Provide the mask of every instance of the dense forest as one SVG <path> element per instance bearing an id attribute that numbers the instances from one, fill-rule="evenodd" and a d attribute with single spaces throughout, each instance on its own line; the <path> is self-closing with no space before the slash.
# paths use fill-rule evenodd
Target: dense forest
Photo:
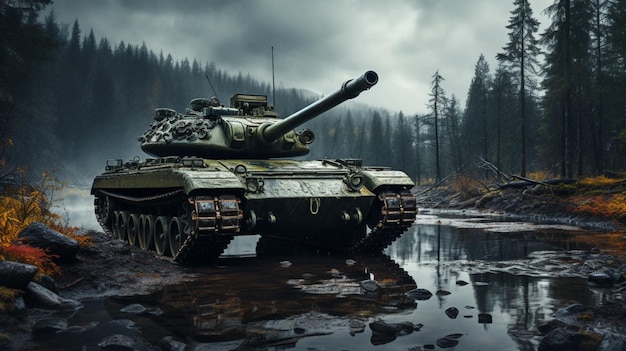
<path id="1" fill-rule="evenodd" d="M 505 172 L 523 175 L 533 172 L 543 172 L 551 176 L 572 177 L 626 169 L 626 0 L 557 0 L 546 10 L 552 21 L 543 33 L 538 32 L 539 25 L 527 0 L 514 0 L 508 26 L 509 42 L 503 44 L 502 53 L 486 53 L 497 58 L 498 65 L 493 72 L 484 55 L 477 58 L 465 105 L 461 106 L 457 97 L 446 95 L 445 72 L 433 72 L 430 96 L 416 97 L 428 102 L 429 114 L 408 116 L 400 112 L 356 104 L 343 105 L 308 123 L 307 127 L 315 131 L 316 139 L 307 158 L 362 158 L 366 164 L 388 166 L 406 171 L 420 183 L 441 179 L 452 172 L 467 169 L 479 162 L 487 162 Z M 244 74 L 223 71 L 212 62 L 204 63 L 194 59 L 174 60 L 170 54 L 153 52 L 144 44 L 111 42 L 81 28 L 78 20 L 72 24 L 57 23 L 54 13 L 46 10 L 51 0 L 0 1 L 0 85 L 0 177 L 7 180 L 20 165 L 26 165 L 36 174 L 44 170 L 54 171 L 70 182 L 88 184 L 93 176 L 102 170 L 106 159 L 144 157 L 137 139 L 152 121 L 152 110 L 158 107 L 169 107 L 183 112 L 192 98 L 213 96 L 208 77 L 224 103 L 235 92 L 272 95 L 271 85 Z M 276 89 L 275 99 L 278 112 L 284 117 L 315 100 L 305 89 Z"/>

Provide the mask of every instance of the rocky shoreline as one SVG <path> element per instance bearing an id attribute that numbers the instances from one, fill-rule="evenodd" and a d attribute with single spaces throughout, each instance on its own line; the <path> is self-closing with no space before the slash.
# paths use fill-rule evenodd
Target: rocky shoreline
<path id="1" fill-rule="evenodd" d="M 54 277 L 43 276 L 40 281 L 33 281 L 37 268 L 33 266 L 3 261 L 0 270 L 2 285 L 22 290 L 23 294 L 16 297 L 12 307 L 9 311 L 0 314 L 0 350 L 13 351 L 31 349 L 48 335 L 60 332 L 84 332 L 68 326 L 67 318 L 84 306 L 81 301 L 88 300 L 101 299 L 111 296 L 119 296 L 144 294 L 166 286 L 193 279 L 193 275 L 185 273 L 183 268 L 170 261 L 157 258 L 154 254 L 129 246 L 121 241 L 111 240 L 102 232 L 90 231 L 83 234 L 93 238 L 93 246 L 77 248 L 73 257 L 66 256 L 58 263 L 63 273 Z M 137 344 L 135 340 L 112 335 L 107 340 L 103 340 L 103 349 L 114 348 L 128 349 L 128 345 Z M 53 234 L 56 242 L 60 236 L 71 248 L 76 243 L 60 234 Z M 38 230 L 47 231 L 50 235 L 52 231 L 37 224 Z M 173 345 L 174 340 L 170 340 L 169 344 Z"/>
<path id="2" fill-rule="evenodd" d="M 165 286 L 193 280 L 194 276 L 181 267 L 166 259 L 161 258 L 120 241 L 110 239 L 103 232 L 91 231 L 84 233 L 93 239 L 93 245 L 75 251 L 71 242 L 69 252 L 60 263 L 62 274 L 52 278 L 46 277 L 35 283 L 32 278 L 22 278 L 21 286 L 25 293 L 15 300 L 14 307 L 9 313 L 0 313 L 0 350 L 14 351 L 34 348 L 47 335 L 59 332 L 68 333 L 87 332 L 83 327 L 68 326 L 67 317 L 82 306 L 82 301 L 102 299 L 112 296 L 127 296 L 150 293 Z M 534 339 L 539 351 L 568 349 L 605 351 L 626 350 L 626 283 L 624 277 L 626 270 L 626 253 L 601 254 L 602 249 L 598 248 L 596 253 L 600 260 L 590 260 L 586 261 L 589 288 L 601 290 L 604 297 L 602 304 L 595 306 L 582 306 L 565 302 L 549 322 L 534 327 L 532 331 L 524 330 L 510 331 L 511 337 L 521 340 Z M 618 222 L 601 218 L 588 218 L 572 215 L 562 206 L 547 202 L 521 205 L 524 194 L 510 194 L 506 201 L 494 198 L 486 201 L 483 197 L 461 200 L 457 194 L 444 189 L 419 195 L 421 202 L 435 208 L 475 209 L 507 213 L 505 206 L 513 205 L 516 212 L 507 212 L 512 216 L 543 216 L 559 223 L 576 224 L 606 231 L 622 230 L 623 226 Z M 134 339 L 124 335 L 112 334 L 102 339 L 100 347 L 104 349 L 145 349 L 182 350 L 186 346 L 172 337 L 166 337 L 157 345 L 145 345 L 140 338 Z M 402 326 L 388 326 L 379 323 L 374 326 L 402 333 Z M 27 277 L 34 274 L 32 268 L 22 267 Z M 143 311 L 147 313 L 158 313 L 158 311 Z M 116 330 L 108 326 L 101 326 L 110 330 Z"/>

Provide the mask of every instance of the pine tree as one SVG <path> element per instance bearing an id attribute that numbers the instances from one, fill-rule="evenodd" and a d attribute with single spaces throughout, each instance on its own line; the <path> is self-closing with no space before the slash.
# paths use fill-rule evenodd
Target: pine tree
<path id="1" fill-rule="evenodd" d="M 504 48 L 504 52 L 500 53 L 496 56 L 499 61 L 509 63 L 513 69 L 519 74 L 520 122 L 521 149 L 520 152 L 520 172 L 522 176 L 526 176 L 527 150 L 526 142 L 527 140 L 527 128 L 526 97 L 532 93 L 533 83 L 531 75 L 536 73 L 536 68 L 538 64 L 538 56 L 540 52 L 537 39 L 534 36 L 537 31 L 540 23 L 533 17 L 533 13 L 528 0 L 514 0 L 515 9 L 511 13 L 512 15 L 506 28 L 509 29 L 509 41 Z M 527 87 L 530 91 L 527 94 Z"/>
<path id="2" fill-rule="evenodd" d="M 511 161 L 514 153 L 513 149 L 517 135 L 512 134 L 516 129 L 510 118 L 506 117 L 516 115 L 516 94 L 511 74 L 502 64 L 497 68 L 493 81 L 491 93 L 491 99 L 495 122 L 495 131 L 496 149 L 495 164 L 498 169 L 503 169 L 503 157 L 510 161 L 506 163 L 511 165 Z"/>
<path id="3" fill-rule="evenodd" d="M 437 182 L 441 180 L 442 176 L 441 171 L 440 148 L 439 120 L 445 107 L 445 100 L 446 102 L 445 92 L 441 84 L 444 79 L 437 70 L 435 74 L 432 76 L 430 97 L 428 106 L 432 112 L 434 138 L 435 164 L 435 178 Z"/>
<path id="4" fill-rule="evenodd" d="M 491 114 L 488 107 L 489 103 L 489 95 L 491 82 L 491 78 L 489 73 L 490 69 L 485 57 L 481 54 L 475 66 L 474 76 L 471 82 L 465 109 L 463 124 L 463 142 L 464 148 L 469 155 L 479 155 L 486 159 L 490 159 L 489 151 L 490 133 L 490 118 Z"/>
<path id="5" fill-rule="evenodd" d="M 590 2 L 583 0 L 559 0 L 545 10 L 551 17 L 553 21 L 541 38 L 550 51 L 546 59 L 547 65 L 544 86 L 547 90 L 545 102 L 548 117 L 556 121 L 560 120 L 561 140 L 561 176 L 572 177 L 575 163 L 578 177 L 583 174 L 584 144 L 591 144 L 592 137 L 588 131 L 594 130 L 594 124 L 590 117 L 593 109 L 592 82 L 591 37 L 590 37 L 592 18 Z M 589 138 L 589 142 L 584 142 L 585 138 Z"/>
<path id="6" fill-rule="evenodd" d="M 453 95 L 447 102 L 444 113 L 445 121 L 445 133 L 447 141 L 447 146 L 451 167 L 454 169 L 460 169 L 463 164 L 463 150 L 461 146 L 460 127 L 461 122 L 463 119 L 458 100 L 455 95 Z"/>

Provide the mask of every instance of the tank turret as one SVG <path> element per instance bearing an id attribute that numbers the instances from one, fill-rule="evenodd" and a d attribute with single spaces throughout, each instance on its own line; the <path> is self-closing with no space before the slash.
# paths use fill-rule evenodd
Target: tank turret
<path id="1" fill-rule="evenodd" d="M 152 155 L 160 157 L 171 156 L 194 156 L 208 159 L 231 158 L 270 158 L 299 156 L 307 154 L 309 150 L 307 145 L 314 141 L 313 131 L 307 130 L 296 133 L 295 128 L 344 102 L 357 96 L 377 83 L 378 75 L 373 71 L 367 71 L 360 77 L 344 82 L 340 89 L 281 120 L 272 107 L 268 105 L 266 96 L 260 95 L 237 94 L 230 99 L 230 107 L 223 107 L 216 98 L 209 99 L 195 98 L 191 103 L 192 109 L 187 109 L 183 115 L 171 109 L 161 108 L 155 110 L 155 123 L 139 138 L 142 150 Z"/>

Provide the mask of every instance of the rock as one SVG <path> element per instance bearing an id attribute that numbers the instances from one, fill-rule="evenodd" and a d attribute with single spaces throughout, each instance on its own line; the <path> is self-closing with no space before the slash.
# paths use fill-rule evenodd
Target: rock
<path id="1" fill-rule="evenodd" d="M 470 284 L 466 281 L 462 280 L 458 280 L 456 283 L 456 285 L 463 286 Z"/>
<path id="2" fill-rule="evenodd" d="M 483 324 L 491 324 L 492 322 L 492 315 L 485 313 L 479 313 L 478 316 L 478 323 Z"/>
<path id="3" fill-rule="evenodd" d="M 407 292 L 406 293 L 407 296 L 416 300 L 427 300 L 431 298 L 433 294 L 432 294 L 429 290 L 420 288 L 416 288 L 411 290 Z"/>
<path id="4" fill-rule="evenodd" d="M 589 313 L 588 308 L 583 305 L 579 304 L 570 304 L 556 311 L 554 315 L 555 319 L 560 322 L 570 325 L 575 325 L 579 319 L 578 316 L 583 313 Z"/>
<path id="5" fill-rule="evenodd" d="M 373 333 L 372 334 L 370 340 L 371 344 L 375 346 L 386 344 L 395 340 L 397 335 L 393 334 Z"/>
<path id="6" fill-rule="evenodd" d="M 598 287 L 611 287 L 614 285 L 619 284 L 625 281 L 624 277 L 620 271 L 614 268 L 607 267 L 599 271 L 590 274 L 587 280 L 587 284 L 591 286 Z"/>
<path id="7" fill-rule="evenodd" d="M 36 283 L 30 282 L 26 289 L 26 300 L 28 305 L 41 308 L 48 309 L 66 311 L 72 311 L 80 309 L 83 305 L 79 302 L 74 300 L 64 298 Z"/>
<path id="8" fill-rule="evenodd" d="M 15 262 L 2 260 L 0 263 L 0 285 L 10 288 L 24 290 L 34 277 L 38 270 L 37 266 Z"/>
<path id="9" fill-rule="evenodd" d="M 599 270 L 604 266 L 604 264 L 601 260 L 593 259 L 589 259 L 584 262 L 581 268 L 581 272 L 588 274 Z"/>
<path id="10" fill-rule="evenodd" d="M 363 333 L 367 325 L 364 321 L 357 319 L 352 319 L 349 321 L 350 335 L 352 335 L 353 336 L 358 333 Z"/>
<path id="11" fill-rule="evenodd" d="M 415 325 L 411 322 L 408 321 L 400 323 L 387 323 L 381 320 L 377 320 L 369 324 L 370 328 L 373 333 L 392 335 L 396 336 L 405 335 L 412 333 L 415 329 Z"/>
<path id="12" fill-rule="evenodd" d="M 439 339 L 436 342 L 437 346 L 441 348 L 449 348 L 457 346 L 459 342 L 458 339 L 462 337 L 462 334 L 451 334 Z"/>
<path id="13" fill-rule="evenodd" d="M 163 351 L 184 351 L 186 347 L 186 343 L 180 342 L 176 340 L 172 337 L 170 336 L 166 336 L 161 339 L 158 343 L 158 347 Z"/>
<path id="14" fill-rule="evenodd" d="M 49 254 L 57 256 L 59 262 L 70 262 L 74 260 L 80 248 L 78 242 L 38 222 L 36 222 L 31 224 L 20 232 L 17 239 L 30 246 L 40 248 L 48 251 Z"/>
<path id="15" fill-rule="evenodd" d="M 127 306 L 121 309 L 120 311 L 126 313 L 137 314 L 137 315 L 145 313 L 149 310 L 148 309 L 142 305 L 137 303 L 135 303 Z"/>
<path id="16" fill-rule="evenodd" d="M 445 314 L 450 318 L 452 319 L 456 319 L 459 313 L 459 310 L 455 307 L 451 307 L 445 310 Z"/>
<path id="17" fill-rule="evenodd" d="M 556 351 L 569 350 L 573 348 L 574 344 L 573 336 L 562 328 L 556 328 L 543 337 L 538 347 L 537 351 Z"/>
<path id="18" fill-rule="evenodd" d="M 41 275 L 41 281 L 39 281 L 39 284 L 43 286 L 49 290 L 57 294 L 59 294 L 59 290 L 55 280 L 51 277 L 47 275 L 43 275 L 42 277 Z"/>
<path id="19" fill-rule="evenodd" d="M 359 283 L 359 284 L 361 288 L 361 292 L 364 294 L 378 294 L 382 289 L 382 288 L 379 283 L 373 280 L 364 280 Z"/>
<path id="20" fill-rule="evenodd" d="M 132 338 L 128 336 L 120 334 L 116 334 L 107 337 L 102 340 L 98 345 L 101 349 L 107 350 L 107 349 L 119 351 L 124 350 L 134 351 L 140 349 L 138 346 L 136 341 Z"/>
<path id="21" fill-rule="evenodd" d="M 395 327 L 381 320 L 377 320 L 369 324 L 369 326 L 373 333 L 392 335 L 394 335 L 395 336 L 398 331 L 399 330 Z"/>
<path id="22" fill-rule="evenodd" d="M 451 294 L 452 293 L 446 290 L 439 290 L 434 293 L 438 296 L 446 296 Z"/>
<path id="23" fill-rule="evenodd" d="M 164 312 L 160 308 L 156 307 L 148 310 L 148 313 L 155 316 L 161 316 Z"/>
<path id="24" fill-rule="evenodd" d="M 32 332 L 33 336 L 38 337 L 54 334 L 58 332 L 66 330 L 68 327 L 68 321 L 65 319 L 52 317 L 50 318 L 46 318 L 39 320 L 34 324 L 32 328 Z"/>
<path id="25" fill-rule="evenodd" d="M 606 333 L 600 342 L 596 351 L 621 351 L 626 350 L 626 341 L 624 338 L 612 333 Z"/>

